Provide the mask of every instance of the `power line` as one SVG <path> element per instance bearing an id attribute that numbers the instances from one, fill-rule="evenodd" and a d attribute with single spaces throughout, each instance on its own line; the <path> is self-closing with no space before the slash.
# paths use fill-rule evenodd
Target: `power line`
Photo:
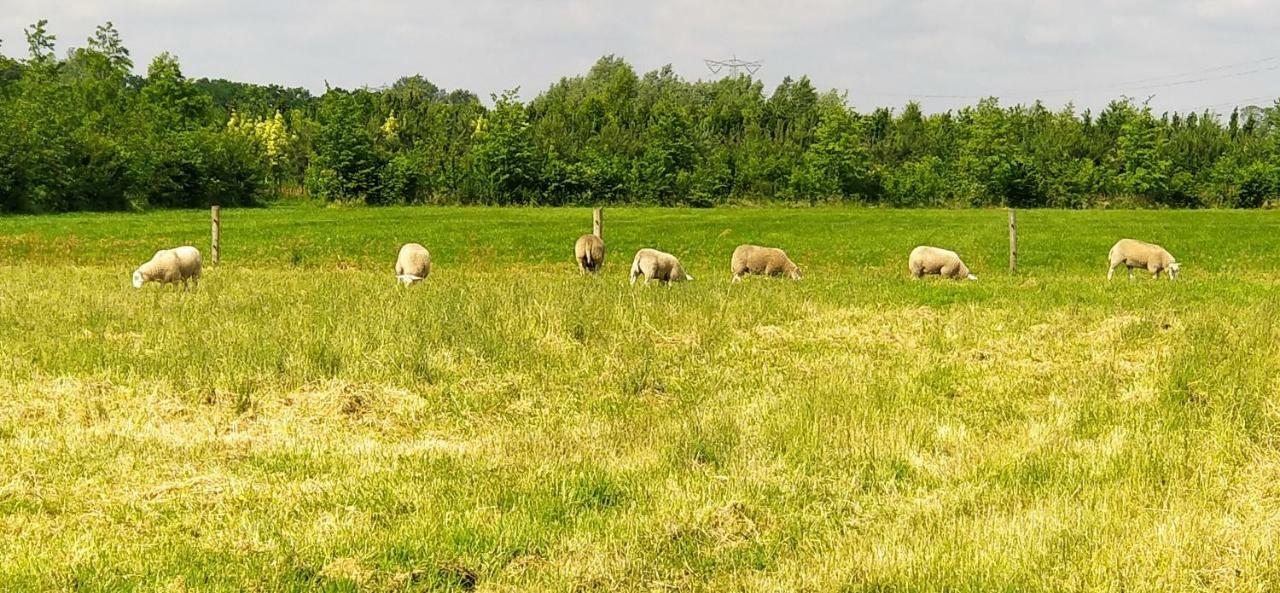
<path id="1" fill-rule="evenodd" d="M 1206 77 L 1195 79 L 1141 87 L 1135 87 L 1143 90 L 1159 88 L 1164 88 L 1224 79 L 1271 71 L 1280 70 L 1280 65 L 1269 67 L 1211 77 Z"/>
<path id="2" fill-rule="evenodd" d="M 1086 87 L 1049 89 L 1011 93 L 990 93 L 982 95 L 974 95 L 935 93 L 901 93 L 864 90 L 860 92 L 868 95 L 907 98 L 930 99 L 979 99 L 1002 96 L 1009 97 L 1035 97 L 1054 94 L 1096 92 L 1110 90 L 1130 90 L 1137 91 L 1180 86 L 1280 70 L 1280 65 L 1218 75 L 1146 85 L 1141 83 L 1220 71 L 1247 65 L 1259 64 L 1280 60 L 1280 55 L 1246 61 L 1216 66 L 1189 72 L 1136 79 L 1124 82 L 1112 83 L 1091 88 Z"/>
<path id="3" fill-rule="evenodd" d="M 1280 59 L 1280 55 L 1210 67 L 1181 73 L 1149 77 L 1105 84 L 1091 90 L 1112 90 L 1153 81 L 1197 75 L 1249 65 L 1270 62 Z M 1076 87 L 1078 88 L 1069 88 L 1051 89 L 1036 91 L 1026 94 L 1045 94 L 1071 92 L 1083 92 L 1091 89 Z M 1159 88 L 1159 85 L 1139 88 Z"/>
<path id="4" fill-rule="evenodd" d="M 1193 110 L 1195 112 L 1205 111 L 1207 110 L 1216 112 L 1218 108 L 1229 107 L 1239 107 L 1246 103 L 1250 103 L 1256 101 L 1270 100 L 1274 101 L 1280 98 L 1280 93 L 1264 95 L 1222 102 L 1198 107 Z"/>
<path id="5" fill-rule="evenodd" d="M 1165 75 L 1127 81 L 1114 84 L 1117 86 L 1140 83 L 1169 78 L 1178 78 L 1182 77 L 1229 69 L 1241 66 L 1270 62 L 1280 59 L 1280 55 L 1276 55 L 1263 58 L 1223 65 L 1185 72 L 1180 74 Z"/>

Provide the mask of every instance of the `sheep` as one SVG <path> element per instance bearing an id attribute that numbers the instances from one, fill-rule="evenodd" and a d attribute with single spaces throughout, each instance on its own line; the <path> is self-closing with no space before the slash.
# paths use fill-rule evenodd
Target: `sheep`
<path id="1" fill-rule="evenodd" d="M 429 275 L 431 267 L 430 254 L 428 250 L 419 243 L 407 243 L 401 247 L 395 265 L 395 271 L 397 279 L 402 286 L 409 286 L 423 280 Z"/>
<path id="2" fill-rule="evenodd" d="M 181 246 L 176 248 L 160 250 L 156 252 L 150 260 L 137 268 L 132 274 L 132 284 L 134 288 L 141 288 L 145 282 L 158 282 L 164 284 L 182 284 L 184 290 L 188 290 L 188 280 L 197 285 L 202 272 L 202 259 L 199 250 L 190 246 Z"/>
<path id="3" fill-rule="evenodd" d="M 602 237 L 592 234 L 586 234 L 577 239 L 574 249 L 579 268 L 582 273 L 590 272 L 594 273 L 599 271 L 604 259 L 605 247 Z"/>
<path id="4" fill-rule="evenodd" d="M 783 250 L 775 248 L 763 247 L 752 245 L 740 245 L 734 251 L 731 258 L 731 264 L 732 282 L 738 282 L 745 274 L 759 274 L 771 276 L 779 276 L 784 275 L 792 279 L 799 279 L 803 276 L 800 268 L 791 261 Z"/>
<path id="5" fill-rule="evenodd" d="M 1157 245 L 1130 239 L 1120 239 L 1109 251 L 1109 267 L 1107 278 L 1111 281 L 1115 269 L 1122 264 L 1127 267 L 1130 280 L 1133 280 L 1133 268 L 1144 268 L 1153 274 L 1153 279 L 1158 279 L 1161 271 L 1167 271 L 1168 278 L 1172 281 L 1176 279 L 1180 269 L 1180 265 L 1168 251 Z"/>
<path id="6" fill-rule="evenodd" d="M 638 276 L 642 275 L 645 277 L 644 284 L 648 284 L 651 279 L 666 283 L 694 280 L 692 276 L 687 274 L 676 257 L 671 254 L 653 249 L 646 248 L 638 250 L 633 261 L 630 274 L 630 283 L 634 285 Z"/>
<path id="7" fill-rule="evenodd" d="M 909 268 L 913 277 L 918 279 L 927 274 L 938 274 L 945 278 L 977 280 L 976 276 L 972 274 L 956 253 L 952 251 L 928 246 L 918 246 L 911 251 L 909 261 Z"/>

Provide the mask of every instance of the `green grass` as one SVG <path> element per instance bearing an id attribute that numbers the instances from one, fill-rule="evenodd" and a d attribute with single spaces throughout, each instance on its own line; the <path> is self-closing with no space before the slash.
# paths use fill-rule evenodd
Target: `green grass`
<path id="1" fill-rule="evenodd" d="M 730 591 L 1271 591 L 1280 585 L 1280 212 L 1021 212 L 1021 274 L 1008 275 L 1005 212 L 834 209 L 606 210 L 606 271 L 598 278 L 579 276 L 572 261 L 572 241 L 591 226 L 588 209 L 340 209 L 282 208 L 224 211 L 224 261 L 190 294 L 152 285 L 133 291 L 128 275 L 157 248 L 193 242 L 208 255 L 208 213 L 198 211 L 0 218 L 0 581 L 5 591 Z M 1124 235 L 1162 243 L 1184 263 L 1179 282 L 1105 281 L 1107 248 Z M 805 280 L 729 283 L 728 254 L 744 241 L 782 246 L 807 270 Z M 982 279 L 977 283 L 909 280 L 905 254 L 922 242 L 956 249 Z M 666 289 L 627 286 L 630 256 L 645 245 L 679 254 L 696 281 Z M 400 243 L 413 240 L 431 249 L 435 266 L 426 284 L 396 288 L 391 265 Z"/>

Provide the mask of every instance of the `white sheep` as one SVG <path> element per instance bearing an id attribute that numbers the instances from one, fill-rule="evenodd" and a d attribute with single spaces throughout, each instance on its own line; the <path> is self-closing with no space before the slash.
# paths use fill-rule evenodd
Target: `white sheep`
<path id="1" fill-rule="evenodd" d="M 574 246 L 575 256 L 581 272 L 598 272 L 603 263 L 605 251 L 605 246 L 602 238 L 593 234 L 587 234 L 578 238 Z"/>
<path id="2" fill-rule="evenodd" d="M 653 249 L 645 248 L 637 252 L 633 261 L 630 274 L 630 281 L 633 286 L 638 276 L 642 275 L 645 277 L 644 284 L 648 284 L 651 279 L 666 283 L 694 280 L 692 276 L 687 274 L 676 257 L 671 254 Z"/>
<path id="3" fill-rule="evenodd" d="M 395 266 L 396 279 L 404 286 L 408 286 L 424 280 L 429 274 L 431 269 L 430 254 L 428 250 L 419 243 L 407 243 L 400 248 Z"/>
<path id="4" fill-rule="evenodd" d="M 909 268 L 913 278 L 919 278 L 926 274 L 938 274 L 945 278 L 978 280 L 955 252 L 935 247 L 925 246 L 918 246 L 911 251 L 909 259 Z"/>
<path id="5" fill-rule="evenodd" d="M 188 280 L 197 285 L 202 272 L 202 259 L 199 250 L 190 246 L 182 246 L 177 248 L 158 250 L 150 260 L 137 268 L 132 274 L 132 285 L 136 288 L 141 288 L 145 282 L 158 282 L 164 284 L 182 284 L 184 290 L 188 289 Z"/>
<path id="6" fill-rule="evenodd" d="M 784 251 L 780 249 L 753 245 L 740 245 L 734 251 L 731 258 L 731 265 L 732 281 L 736 282 L 741 280 L 742 276 L 748 274 L 758 274 L 772 276 L 784 275 L 793 279 L 801 279 L 802 271 L 789 258 Z"/>
<path id="7" fill-rule="evenodd" d="M 1154 279 L 1158 279 L 1161 271 L 1166 271 L 1170 281 L 1175 280 L 1180 270 L 1180 265 L 1169 252 L 1160 246 L 1140 241 L 1129 239 L 1120 239 L 1109 251 L 1109 267 L 1107 278 L 1111 280 L 1115 269 L 1122 264 L 1127 267 L 1129 278 L 1133 280 L 1133 268 L 1143 268 L 1152 273 Z"/>

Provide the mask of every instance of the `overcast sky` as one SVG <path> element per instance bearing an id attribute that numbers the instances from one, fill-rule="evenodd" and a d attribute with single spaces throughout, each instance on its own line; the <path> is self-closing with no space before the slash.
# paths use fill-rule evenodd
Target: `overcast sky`
<path id="1" fill-rule="evenodd" d="M 1123 94 L 1143 99 L 1153 94 L 1152 106 L 1159 110 L 1229 109 L 1234 104 L 1268 103 L 1280 94 L 1280 0 L 866 0 L 861 2 L 728 0 L 616 2 L 570 0 L 523 2 L 483 0 L 442 1 L 236 0 L 0 0 L 0 53 L 25 55 L 24 26 L 47 17 L 62 55 L 68 47 L 81 46 L 99 22 L 114 21 L 140 70 L 161 50 L 177 54 L 188 77 L 214 77 L 323 90 L 325 81 L 339 87 L 379 86 L 418 72 L 443 88 L 468 88 L 482 97 L 518 85 L 527 100 L 561 77 L 584 73 L 601 54 L 618 54 L 642 73 L 669 63 L 686 79 L 711 78 L 703 58 L 763 60 L 759 74 L 769 91 L 783 76 L 808 74 L 819 89 L 847 89 L 851 103 L 862 109 L 882 105 L 899 106 L 916 97 L 930 112 L 970 104 L 979 96 L 996 95 L 1006 104 L 1042 98 L 1054 108 L 1072 100 L 1081 107 L 1097 107 Z"/>

